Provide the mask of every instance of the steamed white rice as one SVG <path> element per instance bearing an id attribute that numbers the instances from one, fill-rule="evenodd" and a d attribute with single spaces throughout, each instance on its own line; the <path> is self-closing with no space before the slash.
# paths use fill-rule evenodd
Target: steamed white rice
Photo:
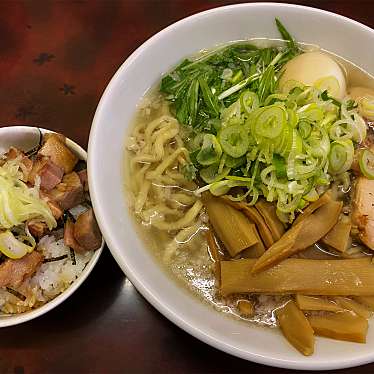
<path id="1" fill-rule="evenodd" d="M 37 250 L 41 252 L 45 259 L 58 257 L 67 254 L 67 258 L 58 261 L 43 263 L 32 277 L 26 280 L 15 290 L 27 297 L 24 301 L 10 293 L 3 288 L 0 288 L 0 308 L 3 313 L 21 313 L 39 307 L 54 298 L 68 288 L 74 281 L 80 275 L 91 258 L 94 252 L 89 251 L 84 254 L 75 253 L 76 265 L 73 264 L 70 254 L 70 249 L 64 243 L 63 239 L 57 240 L 52 236 L 45 236 L 40 240 Z"/>

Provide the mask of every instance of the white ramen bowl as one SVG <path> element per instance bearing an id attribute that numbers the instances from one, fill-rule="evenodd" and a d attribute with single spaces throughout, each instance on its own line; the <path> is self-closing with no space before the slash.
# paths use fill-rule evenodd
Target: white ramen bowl
<path id="1" fill-rule="evenodd" d="M 219 349 L 239 357 L 263 364 L 287 368 L 316 370 L 349 367 L 374 361 L 374 325 L 371 320 L 367 344 L 357 344 L 316 337 L 315 354 L 310 357 L 304 357 L 291 346 L 277 329 L 267 329 L 234 320 L 206 305 L 180 286 L 158 265 L 136 232 L 129 214 L 124 192 L 124 140 L 129 131 L 137 105 L 146 91 L 160 80 L 161 76 L 184 58 L 202 49 L 235 40 L 257 37 L 279 38 L 274 20 L 277 16 L 297 40 L 315 44 L 344 57 L 368 71 L 374 73 L 373 47 L 374 43 L 374 31 L 366 26 L 339 15 L 316 9 L 295 5 L 268 3 L 255 3 L 222 7 L 200 13 L 182 20 L 164 29 L 140 46 L 122 65 L 114 76 L 103 94 L 95 115 L 90 136 L 88 165 L 90 190 L 98 221 L 111 252 L 120 266 L 135 286 L 150 303 L 174 323 L 197 338 Z"/>
<path id="2" fill-rule="evenodd" d="M 50 301 L 38 308 L 24 313 L 11 315 L 7 314 L 0 314 L 0 327 L 7 327 L 29 321 L 42 315 L 55 308 L 73 294 L 85 280 L 91 272 L 96 264 L 102 252 L 104 245 L 104 240 L 101 246 L 93 255 L 82 272 L 78 277 L 66 290 Z M 39 143 L 39 132 L 37 128 L 24 126 L 12 126 L 8 127 L 0 127 L 0 155 L 7 151 L 12 146 L 13 146 L 26 151 L 34 148 Z M 67 146 L 82 160 L 87 160 L 87 152 L 76 143 L 69 139 L 67 139 Z M 47 133 L 52 131 L 44 129 L 40 129 L 42 134 Z"/>

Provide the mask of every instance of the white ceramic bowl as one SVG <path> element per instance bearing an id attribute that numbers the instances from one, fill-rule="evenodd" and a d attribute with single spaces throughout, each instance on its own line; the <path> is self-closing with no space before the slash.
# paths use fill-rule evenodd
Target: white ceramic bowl
<path id="1" fill-rule="evenodd" d="M 36 318 L 48 312 L 63 302 L 75 292 L 90 274 L 98 260 L 102 252 L 104 245 L 104 240 L 101 247 L 95 252 L 83 271 L 75 281 L 63 292 L 55 298 L 37 309 L 20 314 L 10 315 L 0 315 L 0 327 L 5 327 L 19 324 Z M 0 154 L 2 154 L 9 149 L 9 147 L 13 146 L 26 151 L 34 148 L 39 143 L 39 133 L 38 128 L 23 126 L 0 127 Z M 67 146 L 82 160 L 87 160 L 87 152 L 76 143 L 69 139 L 67 139 Z M 40 129 L 43 134 L 51 131 L 43 129 Z"/>
<path id="2" fill-rule="evenodd" d="M 288 344 L 276 329 L 265 329 L 235 321 L 205 305 L 181 288 L 162 271 L 135 232 L 128 211 L 123 188 L 124 183 L 123 168 L 124 140 L 129 128 L 137 104 L 147 89 L 159 81 L 160 77 L 184 57 L 205 48 L 230 41 L 255 37 L 279 38 L 278 33 L 274 24 L 274 17 L 278 17 L 297 40 L 317 44 L 359 65 L 374 74 L 373 46 L 374 42 L 374 30 L 347 18 L 321 10 L 293 5 L 269 3 L 254 3 L 223 7 L 200 13 L 182 20 L 166 28 L 148 40 L 127 59 L 114 76 L 103 95 L 96 112 L 90 137 L 88 166 L 91 194 L 98 221 L 111 252 L 123 270 L 139 291 L 164 315 L 183 329 L 206 343 L 234 355 L 256 362 L 279 367 L 316 370 L 349 367 L 374 361 L 374 325 L 369 328 L 368 341 L 366 345 L 335 341 L 317 337 L 314 356 L 304 357 Z"/>

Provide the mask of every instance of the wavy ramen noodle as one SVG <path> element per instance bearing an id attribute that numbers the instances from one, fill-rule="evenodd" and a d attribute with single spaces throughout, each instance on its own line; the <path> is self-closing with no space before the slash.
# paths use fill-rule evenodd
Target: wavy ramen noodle
<path id="1" fill-rule="evenodd" d="M 143 118 L 135 127 L 127 142 L 127 148 L 131 153 L 129 168 L 131 177 L 129 181 L 132 194 L 132 202 L 135 213 L 143 222 L 160 230 L 173 231 L 176 236 L 167 244 L 163 256 L 167 262 L 177 250 L 179 245 L 187 241 L 199 231 L 203 225 L 201 213 L 203 205 L 200 199 L 195 196 L 193 192 L 196 188 L 195 183 L 186 180 L 180 170 L 189 162 L 189 153 L 184 146 L 180 135 L 181 127 L 175 118 L 170 115 L 167 103 L 159 103 L 160 98 L 156 98 L 152 105 L 161 106 L 158 110 L 159 116 L 147 122 L 149 111 L 143 112 Z"/>

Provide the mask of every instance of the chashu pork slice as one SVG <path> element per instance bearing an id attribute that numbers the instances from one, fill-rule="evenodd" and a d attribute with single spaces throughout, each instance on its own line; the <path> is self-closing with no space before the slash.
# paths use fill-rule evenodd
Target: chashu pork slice
<path id="1" fill-rule="evenodd" d="M 358 233 L 358 237 L 364 245 L 373 250 L 374 250 L 374 180 L 370 180 L 365 177 L 358 177 L 356 181 L 353 200 L 352 221 L 353 225 L 357 228 Z"/>
<path id="2" fill-rule="evenodd" d="M 27 278 L 33 275 L 41 264 L 43 260 L 43 255 L 35 250 L 34 251 L 17 260 L 9 259 L 5 260 L 0 266 L 0 287 L 4 287 L 6 286 L 13 287 L 17 287 Z"/>

